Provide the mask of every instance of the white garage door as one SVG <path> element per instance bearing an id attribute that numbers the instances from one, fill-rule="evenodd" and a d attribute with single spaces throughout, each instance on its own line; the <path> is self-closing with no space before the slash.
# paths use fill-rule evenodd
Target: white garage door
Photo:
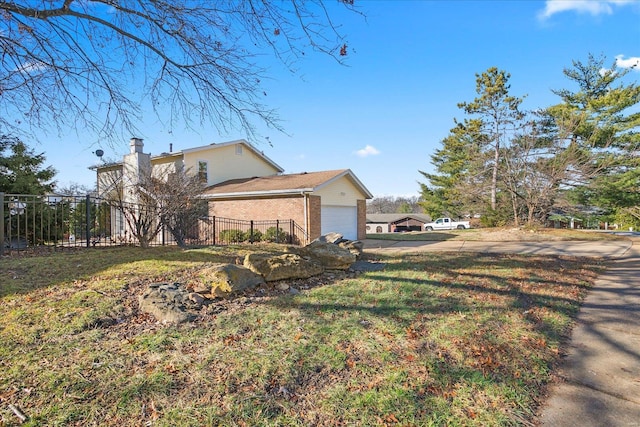
<path id="1" fill-rule="evenodd" d="M 333 206 L 322 206 L 321 211 L 321 232 L 323 235 L 330 232 L 336 232 L 342 234 L 345 239 L 353 240 L 357 240 L 357 207 Z"/>

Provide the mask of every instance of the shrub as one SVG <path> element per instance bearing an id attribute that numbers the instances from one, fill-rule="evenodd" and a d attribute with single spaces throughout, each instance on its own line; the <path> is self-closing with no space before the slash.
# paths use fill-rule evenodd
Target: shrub
<path id="1" fill-rule="evenodd" d="M 266 230 L 264 236 L 264 240 L 269 242 L 273 242 L 284 243 L 288 241 L 288 234 L 281 228 L 271 227 Z"/>
<path id="2" fill-rule="evenodd" d="M 263 240 L 263 234 L 260 230 L 254 229 L 252 233 L 249 229 L 249 231 L 247 231 L 245 235 L 246 239 L 244 240 L 249 240 L 253 242 L 259 242 Z"/>
<path id="3" fill-rule="evenodd" d="M 237 243 L 242 242 L 246 240 L 246 235 L 242 230 L 236 229 L 229 229 L 220 231 L 219 236 L 219 240 L 232 243 Z"/>
<path id="4" fill-rule="evenodd" d="M 512 214 L 508 210 L 499 208 L 495 210 L 488 208 L 486 212 L 482 216 L 480 219 L 481 225 L 484 227 L 501 227 L 505 226 L 513 221 Z"/>

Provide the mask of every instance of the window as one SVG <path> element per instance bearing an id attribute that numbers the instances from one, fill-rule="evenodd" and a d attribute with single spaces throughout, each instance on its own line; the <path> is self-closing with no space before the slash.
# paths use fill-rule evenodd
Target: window
<path id="1" fill-rule="evenodd" d="M 202 182 L 206 183 L 208 179 L 208 163 L 205 161 L 199 161 L 198 164 L 198 176 L 201 182 Z"/>
<path id="2" fill-rule="evenodd" d="M 243 153 L 243 148 L 241 144 L 236 144 L 236 155 L 242 155 Z"/>

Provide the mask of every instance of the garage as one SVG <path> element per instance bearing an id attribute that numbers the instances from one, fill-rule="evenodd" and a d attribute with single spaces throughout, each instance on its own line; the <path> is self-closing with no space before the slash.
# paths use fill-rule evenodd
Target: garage
<path id="1" fill-rule="evenodd" d="M 357 222 L 357 208 L 354 206 L 321 206 L 321 232 L 323 235 L 331 232 L 336 232 L 342 234 L 345 239 L 353 240 L 357 240 L 358 225 Z"/>

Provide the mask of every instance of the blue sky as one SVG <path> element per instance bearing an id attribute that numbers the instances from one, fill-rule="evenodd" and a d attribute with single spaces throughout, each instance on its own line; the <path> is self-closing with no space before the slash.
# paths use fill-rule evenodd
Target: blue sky
<path id="1" fill-rule="evenodd" d="M 266 82 L 267 104 L 277 110 L 287 135 L 267 129 L 263 133 L 273 145 L 262 143 L 257 146 L 288 173 L 350 168 L 375 196 L 419 195 L 420 170 L 431 171 L 430 157 L 453 125 L 453 119 L 464 117 L 457 104 L 475 98 L 475 74 L 494 66 L 511 73 L 511 95 L 526 96 L 524 109 L 543 108 L 559 101 L 550 89 L 573 88 L 562 72 L 574 60 L 586 61 L 589 54 L 604 55 L 610 64 L 618 57 L 618 65 L 626 67 L 640 60 L 640 1 L 553 0 L 549 1 L 411 1 L 355 0 L 366 19 L 335 6 L 334 19 L 341 24 L 348 41 L 347 66 L 340 66 L 331 58 L 321 55 L 309 55 L 297 65 L 299 71 L 293 75 L 268 59 L 272 78 Z M 115 147 L 91 145 L 95 137 L 70 132 L 60 137 L 46 136 L 33 149 L 45 153 L 47 163 L 58 170 L 57 180 L 63 187 L 75 182 L 92 187 L 96 176 L 87 168 L 98 162 L 93 152 L 98 148 L 104 149 L 106 158 L 118 159 L 128 151 L 128 137 Z M 168 133 L 150 112 L 144 128 L 145 152 L 157 154 L 168 150 L 170 142 L 176 150 L 217 142 L 223 142 L 246 137 L 239 133 L 220 135 L 215 129 L 173 130 Z M 625 77 L 628 82 L 640 83 L 639 66 Z"/>

